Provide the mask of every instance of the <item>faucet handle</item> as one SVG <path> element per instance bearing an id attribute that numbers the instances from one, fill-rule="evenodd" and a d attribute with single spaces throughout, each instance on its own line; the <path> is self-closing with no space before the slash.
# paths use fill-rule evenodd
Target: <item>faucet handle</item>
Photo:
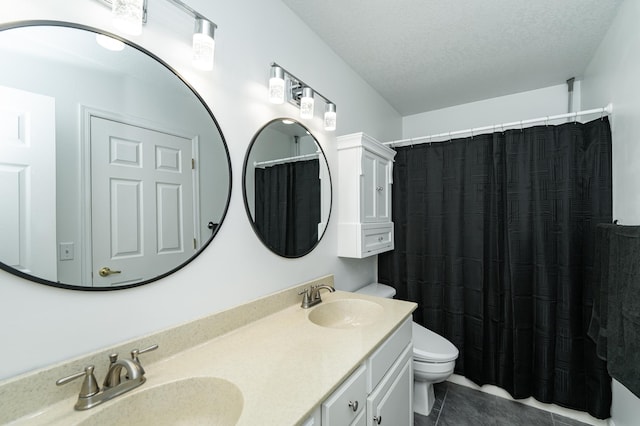
<path id="1" fill-rule="evenodd" d="M 139 355 L 156 350 L 159 346 L 156 344 L 153 345 L 141 350 L 137 349 L 133 349 L 131 352 L 131 357 L 134 361 L 139 363 L 138 355 Z"/>
<path id="2" fill-rule="evenodd" d="M 314 286 L 311 286 L 311 287 L 303 289 L 302 291 L 297 294 L 302 295 L 303 295 L 303 299 L 301 305 L 302 308 L 307 308 L 311 306 L 312 300 L 312 293 L 314 289 Z"/>
<path id="3" fill-rule="evenodd" d="M 97 383 L 94 373 L 94 365 L 90 365 L 85 367 L 84 371 L 67 376 L 60 379 L 56 381 L 56 385 L 60 386 L 68 383 L 78 378 L 85 377 L 79 394 L 79 398 L 87 398 L 92 396 L 98 393 L 100 389 Z"/>
<path id="4" fill-rule="evenodd" d="M 139 365 L 141 369 L 143 374 L 145 373 L 144 369 L 141 364 L 139 359 L 138 356 L 139 355 L 156 350 L 159 346 L 155 344 L 141 350 L 137 349 L 133 349 L 131 352 L 131 359 Z"/>

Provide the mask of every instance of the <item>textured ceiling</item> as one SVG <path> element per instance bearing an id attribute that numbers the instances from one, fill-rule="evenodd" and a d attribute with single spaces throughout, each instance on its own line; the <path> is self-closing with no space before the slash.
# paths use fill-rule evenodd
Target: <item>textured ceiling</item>
<path id="1" fill-rule="evenodd" d="M 609 27 L 621 0 L 314 0 L 281 0 L 294 12 L 403 116 L 499 96 L 560 84 L 574 76 L 579 78 Z"/>

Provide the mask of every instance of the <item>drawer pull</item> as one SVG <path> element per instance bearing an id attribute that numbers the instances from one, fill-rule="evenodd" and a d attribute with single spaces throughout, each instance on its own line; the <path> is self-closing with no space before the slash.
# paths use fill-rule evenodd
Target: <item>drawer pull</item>
<path id="1" fill-rule="evenodd" d="M 381 241 L 379 242 L 383 241 L 384 238 L 381 236 L 379 238 L 378 236 L 378 241 Z"/>
<path id="2" fill-rule="evenodd" d="M 377 423 L 375 424 L 380 425 L 382 421 L 382 416 L 374 416 L 373 419 L 374 423 Z"/>
<path id="3" fill-rule="evenodd" d="M 358 402 L 357 400 L 355 401 L 349 401 L 349 402 L 348 406 L 351 407 L 354 412 L 356 412 L 358 409 Z"/>
<path id="4" fill-rule="evenodd" d="M 378 191 L 382 191 L 383 189 L 383 187 L 379 186 L 377 186 L 376 189 Z"/>

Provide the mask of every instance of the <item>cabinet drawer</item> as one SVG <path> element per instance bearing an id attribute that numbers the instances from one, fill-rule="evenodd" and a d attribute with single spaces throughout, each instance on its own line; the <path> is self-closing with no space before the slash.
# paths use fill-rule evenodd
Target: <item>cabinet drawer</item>
<path id="1" fill-rule="evenodd" d="M 363 410 L 365 410 L 367 393 L 366 387 L 367 382 L 365 365 L 361 365 L 322 405 L 322 425 L 350 425 Z"/>
<path id="2" fill-rule="evenodd" d="M 393 223 L 389 223 L 382 226 L 378 225 L 374 227 L 363 226 L 362 232 L 362 236 L 363 244 L 362 242 L 363 252 L 366 253 L 383 249 L 383 248 L 392 247 L 393 243 Z"/>
<path id="3" fill-rule="evenodd" d="M 381 379 L 397 359 L 406 347 L 412 340 L 412 317 L 409 317 L 371 356 L 366 362 L 367 370 L 367 393 L 371 393 L 373 389 L 377 386 Z"/>

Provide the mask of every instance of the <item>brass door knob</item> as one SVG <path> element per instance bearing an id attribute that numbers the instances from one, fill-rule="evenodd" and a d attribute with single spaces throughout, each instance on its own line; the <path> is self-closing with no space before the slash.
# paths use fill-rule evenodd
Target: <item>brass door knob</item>
<path id="1" fill-rule="evenodd" d="M 103 267 L 98 271 L 100 276 L 105 277 L 106 277 L 113 274 L 118 274 L 122 272 L 120 271 L 112 270 L 108 267 Z"/>

